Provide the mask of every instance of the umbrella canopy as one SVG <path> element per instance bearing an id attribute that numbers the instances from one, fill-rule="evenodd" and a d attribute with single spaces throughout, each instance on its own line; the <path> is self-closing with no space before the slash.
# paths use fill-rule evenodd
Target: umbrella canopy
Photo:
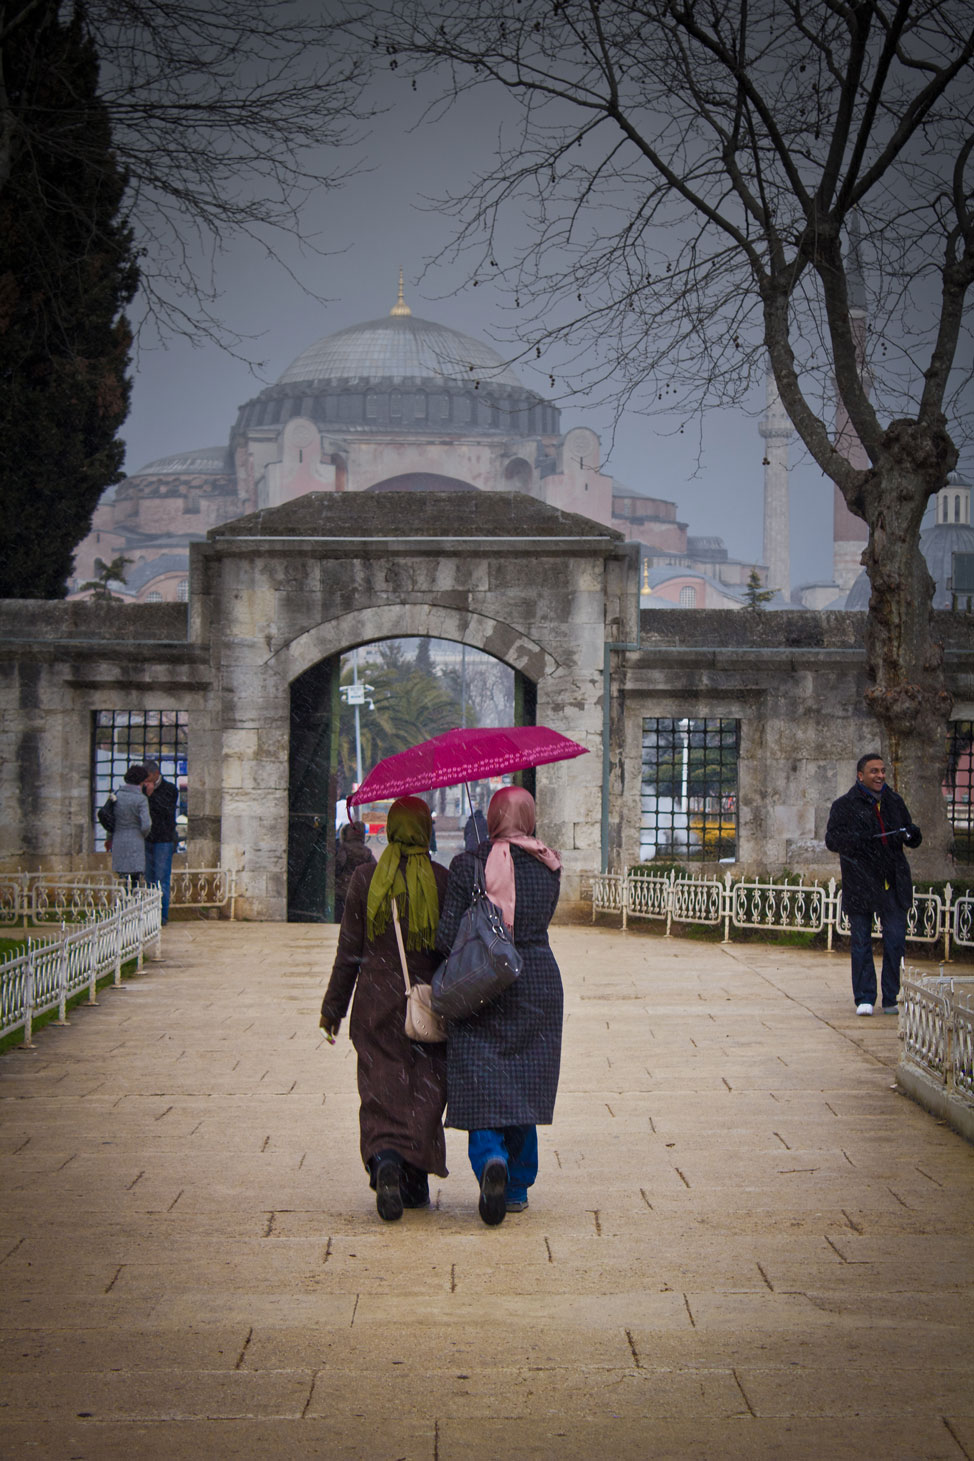
<path id="1" fill-rule="evenodd" d="M 380 761 L 345 803 L 350 813 L 351 806 L 399 797 L 415 792 L 476 781 L 586 754 L 588 749 L 559 733 L 543 726 L 456 728 Z"/>

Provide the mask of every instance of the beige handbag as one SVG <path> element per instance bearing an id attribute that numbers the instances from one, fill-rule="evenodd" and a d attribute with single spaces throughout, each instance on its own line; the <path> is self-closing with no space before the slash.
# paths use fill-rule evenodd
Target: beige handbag
<path id="1" fill-rule="evenodd" d="M 425 1043 L 438 1043 L 447 1039 L 446 1023 L 431 1009 L 431 985 L 422 983 L 412 983 L 410 979 L 398 913 L 396 899 L 392 897 L 391 904 L 396 935 L 406 990 L 405 1032 L 409 1039 Z"/>

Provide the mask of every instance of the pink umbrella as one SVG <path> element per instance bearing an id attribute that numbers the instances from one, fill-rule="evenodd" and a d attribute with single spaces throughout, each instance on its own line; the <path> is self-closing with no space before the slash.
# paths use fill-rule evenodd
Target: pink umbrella
<path id="1" fill-rule="evenodd" d="M 456 728 L 380 761 L 346 802 L 349 817 L 354 805 L 396 798 L 414 792 L 468 783 L 586 754 L 588 749 L 557 732 L 543 726 Z"/>

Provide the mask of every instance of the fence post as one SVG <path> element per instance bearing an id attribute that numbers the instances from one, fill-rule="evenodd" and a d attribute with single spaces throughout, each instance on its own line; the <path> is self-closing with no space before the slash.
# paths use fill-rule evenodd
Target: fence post
<path id="1" fill-rule="evenodd" d="M 722 942 L 726 944 L 730 942 L 730 923 L 733 897 L 732 892 L 732 875 L 729 870 L 724 876 L 724 886 L 721 893 L 722 918 L 724 923 L 724 936 Z"/>
<path id="2" fill-rule="evenodd" d="M 666 880 L 666 924 L 664 937 L 671 937 L 671 930 L 673 914 L 673 904 L 674 902 L 673 891 L 675 879 L 675 869 L 671 869 Z"/>
<path id="3" fill-rule="evenodd" d="M 952 887 L 949 882 L 945 885 L 944 896 L 944 962 L 949 962 L 950 958 L 951 913 Z"/>
<path id="4" fill-rule="evenodd" d="M 236 884 L 236 870 L 231 868 L 230 875 L 230 920 L 234 922 L 235 918 Z"/>
<path id="5" fill-rule="evenodd" d="M 68 977 L 67 931 L 65 924 L 62 920 L 60 937 L 59 958 L 59 1006 L 58 1025 L 67 1025 L 66 1008 Z"/>
<path id="6" fill-rule="evenodd" d="M 622 874 L 621 893 L 622 931 L 627 931 L 630 894 L 630 877 L 628 873 Z"/>
<path id="7" fill-rule="evenodd" d="M 130 901 L 130 895 L 124 893 L 116 906 L 113 922 L 114 926 L 115 945 L 114 972 L 114 984 L 117 988 L 121 983 L 122 951 L 122 920 L 123 912 Z"/>
<path id="8" fill-rule="evenodd" d="M 87 918 L 91 936 L 87 939 L 85 945 L 89 962 L 89 1005 L 97 1005 L 97 993 L 98 959 L 100 935 L 97 916 Z M 90 927 L 94 921 L 94 928 Z"/>
<path id="9" fill-rule="evenodd" d="M 25 973 L 25 1015 L 23 1048 L 33 1048 L 32 1035 L 32 1024 L 34 1004 L 34 986 L 33 943 L 29 938 L 27 942 Z"/>
<path id="10" fill-rule="evenodd" d="M 833 937 L 835 922 L 835 916 L 836 900 L 835 896 L 836 884 L 834 877 L 829 880 L 826 904 L 827 952 L 833 952 Z"/>

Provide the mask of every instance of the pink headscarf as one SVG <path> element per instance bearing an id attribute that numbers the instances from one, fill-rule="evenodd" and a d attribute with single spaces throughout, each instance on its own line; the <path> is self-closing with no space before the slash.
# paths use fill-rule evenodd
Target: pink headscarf
<path id="1" fill-rule="evenodd" d="M 503 787 L 494 794 L 487 810 L 487 830 L 492 844 L 485 868 L 485 890 L 489 898 L 500 907 L 506 926 L 513 928 L 515 904 L 515 877 L 510 845 L 514 844 L 535 857 L 555 873 L 562 867 L 559 855 L 534 836 L 536 824 L 536 804 L 531 794 L 519 786 Z"/>

